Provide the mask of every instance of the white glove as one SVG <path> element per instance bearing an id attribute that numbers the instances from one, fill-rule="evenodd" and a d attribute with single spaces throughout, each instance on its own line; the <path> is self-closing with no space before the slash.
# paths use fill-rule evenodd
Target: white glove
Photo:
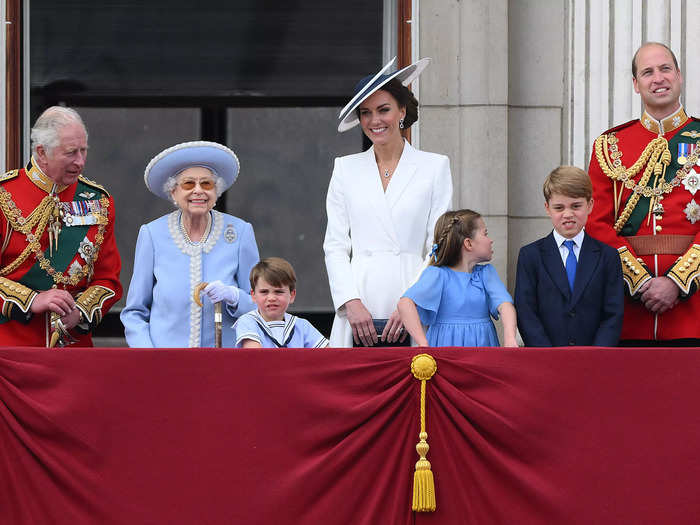
<path id="1" fill-rule="evenodd" d="M 223 301 L 233 307 L 237 306 L 239 299 L 239 289 L 235 286 L 224 285 L 219 279 L 215 281 L 211 282 L 205 287 L 203 291 L 212 303 Z"/>

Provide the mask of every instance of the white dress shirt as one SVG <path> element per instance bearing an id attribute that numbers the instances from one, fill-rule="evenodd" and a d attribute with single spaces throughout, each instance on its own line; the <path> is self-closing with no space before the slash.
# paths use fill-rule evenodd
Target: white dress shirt
<path id="1" fill-rule="evenodd" d="M 555 230 L 552 231 L 553 235 L 561 256 L 564 267 L 566 267 L 566 260 L 568 256 L 569 251 L 567 247 L 562 243 L 568 239 L 564 237 Z M 579 256 L 582 244 L 585 234 L 583 228 L 576 236 L 570 239 L 574 241 L 574 246 L 573 250 L 577 261 L 579 260 Z"/>

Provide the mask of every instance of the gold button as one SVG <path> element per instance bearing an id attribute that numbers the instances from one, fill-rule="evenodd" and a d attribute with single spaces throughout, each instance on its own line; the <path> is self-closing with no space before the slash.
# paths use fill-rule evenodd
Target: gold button
<path id="1" fill-rule="evenodd" d="M 629 258 L 628 257 L 624 257 L 623 260 L 625 263 L 629 262 Z"/>
<path id="2" fill-rule="evenodd" d="M 684 273 L 686 270 L 686 268 L 684 267 L 680 267 L 678 270 L 679 272 Z"/>
<path id="3" fill-rule="evenodd" d="M 656 225 L 655 228 L 656 231 L 658 232 L 662 230 L 662 226 L 660 225 Z"/>
<path id="4" fill-rule="evenodd" d="M 698 256 L 698 254 L 696 253 L 692 253 L 691 256 L 692 259 L 696 259 Z"/>
<path id="5" fill-rule="evenodd" d="M 640 272 L 637 268 L 635 271 L 634 269 L 634 274 L 637 275 L 641 274 L 640 273 Z"/>

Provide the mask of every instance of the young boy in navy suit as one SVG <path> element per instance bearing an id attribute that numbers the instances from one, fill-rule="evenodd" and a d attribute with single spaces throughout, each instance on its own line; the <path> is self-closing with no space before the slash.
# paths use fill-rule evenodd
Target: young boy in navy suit
<path id="1" fill-rule="evenodd" d="M 622 326 L 624 289 L 620 259 L 616 250 L 585 233 L 584 226 L 593 208 L 592 187 L 589 177 L 583 170 L 570 166 L 560 166 L 550 173 L 544 183 L 545 208 L 552 221 L 554 229 L 549 235 L 520 249 L 517 266 L 515 300 L 519 330 L 526 346 L 542 347 L 561 346 L 617 346 Z"/>

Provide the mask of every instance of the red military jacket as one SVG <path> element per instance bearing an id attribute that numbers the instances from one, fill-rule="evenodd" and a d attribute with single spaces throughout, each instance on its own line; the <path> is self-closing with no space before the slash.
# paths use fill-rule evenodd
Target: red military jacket
<path id="1" fill-rule="evenodd" d="M 92 346 L 89 330 L 98 324 L 109 309 L 123 294 L 119 278 L 121 262 L 114 238 L 114 201 L 104 188 L 82 176 L 73 184 L 67 187 L 57 187 L 41 170 L 32 158 L 27 168 L 8 172 L 0 180 L 0 233 L 2 245 L 0 249 L 0 345 L 48 346 L 51 334 L 50 313 L 34 315 L 30 311 L 31 303 L 39 292 L 55 287 L 69 291 L 75 298 L 83 320 L 83 330 L 75 329 L 71 331 L 79 346 Z M 53 246 L 49 246 L 49 236 L 56 236 Z M 60 225 L 60 233 L 55 234 Z"/>
<path id="2" fill-rule="evenodd" d="M 699 188 L 700 161 L 700 121 L 688 117 L 681 107 L 677 112 L 660 122 L 645 113 L 640 120 L 635 120 L 607 131 L 595 140 L 589 171 L 593 187 L 594 206 L 585 228 L 588 233 L 618 250 L 622 263 L 626 294 L 622 339 L 662 340 L 700 337 L 700 295 L 696 294 L 700 278 L 700 193 L 695 193 Z M 663 315 L 653 315 L 639 300 L 638 289 L 652 277 L 664 275 L 672 279 L 681 290 L 681 302 Z"/>

